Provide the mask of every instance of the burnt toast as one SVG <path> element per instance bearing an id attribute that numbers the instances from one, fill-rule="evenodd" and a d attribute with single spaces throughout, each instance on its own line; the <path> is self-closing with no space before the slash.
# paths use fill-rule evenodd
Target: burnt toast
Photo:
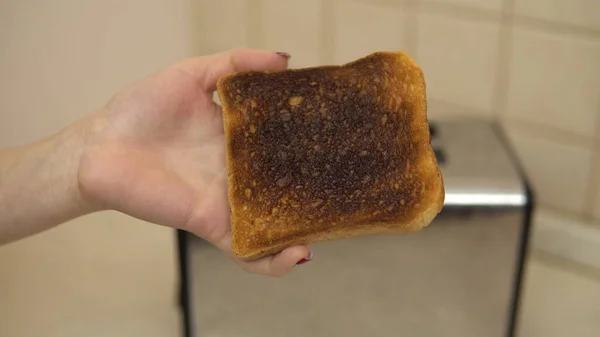
<path id="1" fill-rule="evenodd" d="M 231 211 L 232 249 L 236 257 L 254 259 L 279 252 L 287 247 L 378 233 L 407 233 L 416 232 L 429 225 L 441 210 L 444 202 L 443 179 L 431 145 L 427 116 L 426 88 L 423 71 L 405 52 L 377 52 L 344 65 L 315 67 L 274 72 L 247 71 L 230 74 L 218 80 L 218 94 L 222 104 L 228 175 L 228 195 Z"/>

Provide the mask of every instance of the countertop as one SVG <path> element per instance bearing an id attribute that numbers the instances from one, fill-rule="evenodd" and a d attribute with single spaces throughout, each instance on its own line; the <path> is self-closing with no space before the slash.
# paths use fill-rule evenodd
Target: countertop
<path id="1" fill-rule="evenodd" d="M 31 336 L 58 337 L 103 336 L 126 337 L 132 336 L 159 337 L 182 336 L 177 301 L 176 252 L 174 230 L 141 222 L 116 213 L 109 212 L 81 218 L 41 234 L 0 248 L 0 336 L 21 337 Z M 600 327 L 600 278 L 596 273 L 541 254 L 534 251 L 527 268 L 519 337 L 597 336 Z"/>

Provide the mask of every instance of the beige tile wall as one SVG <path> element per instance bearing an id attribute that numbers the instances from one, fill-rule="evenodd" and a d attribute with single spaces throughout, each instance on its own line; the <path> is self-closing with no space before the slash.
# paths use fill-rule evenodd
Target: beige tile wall
<path id="1" fill-rule="evenodd" d="M 543 204 L 550 208 L 600 222 L 600 99 L 600 0 L 279 0 L 194 0 L 194 9 L 204 20 L 197 20 L 203 33 L 197 44 L 197 52 L 206 53 L 244 45 L 292 53 L 292 67 L 345 62 L 377 50 L 403 49 L 411 53 L 424 69 L 428 85 L 429 113 L 432 119 L 465 115 L 500 120 L 507 129 L 521 156 Z"/>
<path id="2" fill-rule="evenodd" d="M 32 0 L 0 1 L 0 116 L 0 148 L 30 142 L 54 133 L 76 120 L 92 112 L 105 104 L 118 89 L 190 54 L 190 29 L 188 15 L 190 9 L 188 0 L 127 0 L 80 1 L 74 0 Z M 140 15 L 140 8 L 144 8 L 144 15 Z"/>

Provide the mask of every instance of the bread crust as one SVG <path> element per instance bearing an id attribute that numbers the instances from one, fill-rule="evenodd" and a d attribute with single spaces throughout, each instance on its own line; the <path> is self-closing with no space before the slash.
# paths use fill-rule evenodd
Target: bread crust
<path id="1" fill-rule="evenodd" d="M 220 78 L 217 88 L 223 107 L 224 129 L 227 150 L 228 192 L 231 209 L 232 249 L 236 257 L 254 259 L 279 252 L 287 247 L 380 233 L 414 233 L 429 225 L 443 207 L 445 193 L 442 176 L 432 148 L 427 118 L 426 88 L 423 71 L 405 52 L 378 52 L 341 66 L 327 66 L 271 72 L 240 72 Z"/>

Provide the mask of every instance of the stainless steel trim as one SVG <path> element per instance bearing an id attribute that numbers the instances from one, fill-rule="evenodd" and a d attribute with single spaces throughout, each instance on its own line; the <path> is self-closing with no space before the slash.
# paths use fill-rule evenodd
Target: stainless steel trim
<path id="1" fill-rule="evenodd" d="M 517 193 L 500 193 L 496 194 L 488 193 L 446 193 L 444 206 L 467 206 L 471 207 L 476 206 L 513 206 L 517 207 L 526 205 L 527 199 L 525 195 Z"/>

